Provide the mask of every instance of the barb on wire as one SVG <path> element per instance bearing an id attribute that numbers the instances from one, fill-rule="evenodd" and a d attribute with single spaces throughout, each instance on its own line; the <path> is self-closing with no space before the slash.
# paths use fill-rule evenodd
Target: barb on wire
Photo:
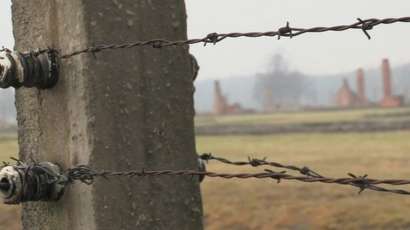
<path id="1" fill-rule="evenodd" d="M 362 24 L 362 28 L 361 28 L 363 32 L 370 41 L 371 37 L 369 33 L 368 34 L 368 30 L 372 30 L 373 28 L 373 24 L 370 22 L 366 22 L 359 18 L 356 19 Z"/>
<path id="2" fill-rule="evenodd" d="M 398 18 L 388 18 L 380 19 L 372 18 L 363 20 L 357 17 L 357 22 L 351 24 L 326 27 L 319 27 L 303 28 L 291 27 L 289 22 L 286 23 L 286 26 L 282 27 L 277 30 L 264 32 L 255 32 L 239 33 L 235 32 L 231 33 L 210 33 L 203 38 L 199 38 L 184 40 L 179 40 L 173 41 L 165 39 L 157 39 L 142 41 L 135 41 L 119 44 L 105 44 L 93 46 L 60 55 L 63 60 L 84 53 L 91 53 L 93 54 L 107 50 L 122 49 L 127 49 L 135 47 L 149 46 L 155 48 L 160 48 L 172 46 L 183 46 L 201 43 L 205 46 L 210 43 L 214 45 L 228 38 L 240 38 L 245 37 L 249 38 L 268 37 L 276 37 L 279 39 L 282 37 L 287 37 L 291 38 L 308 33 L 321 33 L 331 31 L 344 31 L 352 29 L 357 29 L 362 30 L 365 35 L 368 39 L 372 39 L 368 31 L 373 29 L 375 27 L 384 24 L 391 24 L 401 22 L 406 23 L 410 22 L 410 17 L 402 17 Z"/>
<path id="3" fill-rule="evenodd" d="M 201 160 L 207 161 L 214 160 L 218 161 L 222 163 L 239 166 L 244 166 L 249 165 L 254 167 L 263 166 L 270 166 L 274 167 L 287 169 L 290 170 L 297 171 L 303 175 L 309 176 L 312 177 L 322 177 L 320 174 L 312 170 L 305 166 L 306 167 L 299 167 L 291 165 L 285 165 L 275 162 L 270 162 L 266 161 L 266 158 L 262 159 L 252 158 L 253 157 L 248 157 L 248 161 L 231 161 L 227 159 L 219 157 L 214 156 L 210 153 L 205 153 L 199 156 Z"/>
<path id="4" fill-rule="evenodd" d="M 278 40 L 280 40 L 281 36 L 286 36 L 292 38 L 293 36 L 292 31 L 292 27 L 291 29 L 290 24 L 291 23 L 287 22 L 285 27 L 279 28 L 278 33 Z"/>

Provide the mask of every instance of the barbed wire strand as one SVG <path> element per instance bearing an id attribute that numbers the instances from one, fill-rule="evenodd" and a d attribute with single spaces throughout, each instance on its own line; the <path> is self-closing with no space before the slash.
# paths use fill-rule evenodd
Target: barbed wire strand
<path id="1" fill-rule="evenodd" d="M 67 170 L 65 174 L 70 182 L 80 181 L 86 184 L 92 184 L 97 176 L 105 178 L 116 176 L 135 177 L 160 176 L 202 176 L 214 178 L 231 179 L 248 179 L 252 178 L 257 179 L 273 179 L 279 182 L 282 180 L 294 180 L 302 182 L 312 183 L 316 182 L 332 184 L 349 185 L 357 187 L 360 189 L 359 193 L 367 189 L 368 189 L 380 192 L 386 192 L 404 195 L 410 195 L 410 192 L 402 189 L 389 189 L 376 186 L 379 185 L 384 184 L 396 186 L 401 185 L 406 185 L 410 184 L 410 180 L 392 179 L 372 179 L 367 177 L 367 175 L 361 176 L 356 176 L 350 173 L 348 178 L 332 178 L 320 176 L 296 176 L 288 174 L 285 171 L 281 172 L 277 172 L 267 169 L 263 172 L 255 173 L 221 173 L 191 170 L 146 170 L 114 171 L 105 171 L 107 170 L 98 171 L 84 165 L 83 165 Z M 291 169 L 297 170 L 298 167 L 294 166 L 285 166 L 277 163 L 271 164 L 272 162 L 265 165 L 278 165 Z M 244 162 L 235 162 L 239 165 L 245 165 Z M 228 162 L 234 163 L 232 160 Z M 223 158 L 216 158 L 220 160 Z"/>
<path id="2" fill-rule="evenodd" d="M 248 157 L 248 161 L 232 161 L 225 158 L 215 156 L 210 153 L 204 153 L 199 156 L 200 159 L 206 162 L 213 160 L 226 164 L 238 166 L 250 166 L 254 167 L 265 166 L 270 166 L 274 167 L 287 169 L 299 172 L 300 174 L 316 178 L 325 178 L 325 177 L 307 167 L 300 167 L 292 165 L 284 165 L 276 162 L 272 162 L 266 161 L 266 157 L 262 159 L 252 158 L 254 157 Z M 363 192 L 366 189 L 382 192 L 392 192 L 392 190 L 386 189 L 382 187 L 374 185 L 369 185 L 365 188 L 361 185 L 353 183 L 348 184 L 349 185 L 359 188 L 359 194 Z M 348 173 L 348 175 L 354 178 L 358 178 L 354 174 Z M 408 193 L 406 191 L 400 193 Z M 364 176 L 367 177 L 367 175 Z"/>
<path id="3" fill-rule="evenodd" d="M 362 176 L 357 176 L 351 173 L 347 174 L 351 177 L 339 178 L 324 177 L 318 174 L 314 175 L 304 174 L 306 169 L 290 165 L 283 165 L 279 163 L 251 158 L 248 162 L 242 161 L 235 162 L 224 158 L 214 157 L 209 154 L 202 154 L 198 159 L 205 160 L 216 160 L 223 163 L 234 165 L 249 165 L 254 167 L 261 166 L 269 166 L 290 169 L 305 175 L 301 176 L 290 175 L 286 171 L 278 172 L 265 168 L 263 172 L 251 173 L 222 173 L 193 170 L 147 170 L 143 169 L 139 170 L 114 171 L 106 170 L 96 170 L 86 165 L 82 165 L 71 168 L 66 171 L 61 175 L 67 178 L 66 183 L 69 184 L 78 181 L 89 185 L 94 183 L 95 178 L 100 177 L 107 179 L 110 177 L 130 177 L 171 176 L 178 176 L 205 177 L 227 179 L 274 179 L 279 183 L 283 180 L 291 180 L 309 183 L 320 183 L 346 185 L 350 185 L 360 189 L 359 194 L 367 189 L 379 192 L 385 192 L 404 195 L 410 195 L 410 191 L 399 189 L 389 189 L 377 186 L 382 184 L 394 186 L 405 185 L 410 185 L 410 180 L 402 179 L 374 179 L 370 178 L 366 175 Z M 43 167 L 35 161 L 31 163 L 26 163 L 17 159 L 12 159 L 17 161 L 17 166 L 22 167 L 27 167 L 27 173 L 32 168 Z M 7 183 L 2 183 L 1 187 L 7 188 Z M 4 163 L 0 168 L 10 165 L 9 163 Z M 251 162 L 258 162 L 257 164 Z"/>
<path id="4" fill-rule="evenodd" d="M 285 165 L 275 162 L 269 162 L 265 160 L 268 158 L 259 159 L 251 157 L 248 157 L 248 161 L 232 161 L 225 158 L 215 156 L 210 153 L 205 153 L 198 156 L 203 160 L 207 162 L 208 161 L 213 160 L 226 164 L 234 165 L 239 166 L 250 166 L 254 167 L 263 166 L 269 166 L 297 171 L 303 175 L 309 176 L 312 177 L 322 177 L 320 174 L 314 171 L 307 167 L 299 167 L 291 165 Z"/>
<path id="5" fill-rule="evenodd" d="M 369 189 L 378 184 L 401 185 L 410 184 L 409 180 L 388 179 L 380 180 L 367 178 L 367 176 L 344 178 L 317 178 L 305 176 L 296 176 L 290 175 L 284 172 L 276 172 L 269 170 L 265 170 L 264 172 L 256 173 L 227 173 L 205 172 L 190 170 L 141 170 L 119 171 L 96 171 L 84 165 L 82 166 L 78 166 L 67 171 L 66 175 L 71 182 L 80 181 L 86 184 L 93 184 L 95 177 L 101 177 L 106 178 L 118 176 L 135 177 L 162 176 L 204 176 L 213 178 L 232 179 L 234 178 L 239 179 L 248 179 L 252 178 L 257 179 L 273 179 L 279 182 L 282 180 L 293 180 L 310 183 L 319 182 L 321 183 L 347 185 L 354 184 L 360 187 L 362 190 Z M 383 192 L 387 192 L 405 195 L 410 195 L 409 191 L 398 189 L 394 189 L 376 188 L 375 191 Z"/>
<path id="6" fill-rule="evenodd" d="M 291 27 L 289 22 L 286 23 L 286 26 L 282 27 L 275 31 L 259 32 L 254 32 L 240 33 L 236 32 L 230 33 L 211 33 L 202 38 L 172 41 L 164 39 L 155 39 L 143 41 L 136 41 L 118 44 L 105 44 L 93 46 L 71 52 L 71 53 L 62 54 L 60 58 L 65 59 L 85 53 L 91 53 L 93 54 L 107 50 L 124 49 L 145 46 L 150 46 L 154 48 L 161 48 L 171 46 L 183 46 L 201 43 L 205 46 L 208 44 L 216 44 L 228 38 L 240 38 L 245 37 L 249 38 L 268 37 L 276 37 L 279 39 L 282 37 L 286 37 L 293 38 L 308 33 L 321 33 L 331 31 L 338 32 L 353 29 L 358 29 L 362 31 L 368 39 L 372 39 L 368 31 L 369 31 L 382 24 L 386 25 L 400 22 L 405 23 L 410 22 L 410 17 L 402 17 L 398 18 L 386 18 L 382 19 L 372 18 L 363 20 L 357 17 L 357 22 L 347 25 L 342 25 L 327 27 L 321 27 L 303 28 Z"/>

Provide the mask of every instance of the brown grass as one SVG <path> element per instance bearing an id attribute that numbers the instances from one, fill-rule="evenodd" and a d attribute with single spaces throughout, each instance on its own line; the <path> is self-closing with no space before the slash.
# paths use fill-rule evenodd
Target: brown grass
<path id="1" fill-rule="evenodd" d="M 275 181 L 265 180 L 261 181 L 253 180 L 242 181 L 238 180 L 227 181 L 207 179 L 202 185 L 206 224 L 208 230 L 219 229 L 353 229 L 410 229 L 410 221 L 408 215 L 410 208 L 410 197 L 395 195 L 385 194 L 368 191 L 359 196 L 356 189 L 338 185 L 314 184 L 304 184 L 296 182 L 283 182 L 277 185 Z M 197 142 L 199 151 L 209 151 L 218 153 L 222 156 L 237 159 L 245 159 L 249 155 L 268 158 L 275 161 L 302 166 L 306 165 L 328 176 L 343 177 L 349 172 L 363 175 L 367 173 L 373 177 L 384 178 L 395 177 L 410 178 L 410 171 L 408 167 L 410 160 L 410 132 L 354 134 L 305 134 L 278 136 L 252 136 L 198 137 Z M 245 171 L 245 168 L 229 167 L 216 163 L 212 163 L 207 170 L 228 172 L 239 171 Z"/>

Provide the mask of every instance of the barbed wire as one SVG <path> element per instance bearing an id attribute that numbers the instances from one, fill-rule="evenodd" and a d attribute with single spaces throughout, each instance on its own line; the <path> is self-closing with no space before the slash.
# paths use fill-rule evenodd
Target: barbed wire
<path id="1" fill-rule="evenodd" d="M 361 176 L 357 176 L 351 173 L 348 173 L 349 177 L 343 178 L 335 178 L 325 177 L 305 167 L 301 168 L 296 166 L 283 165 L 279 163 L 260 160 L 253 158 L 249 158 L 249 161 L 240 161 L 236 162 L 228 160 L 224 158 L 215 157 L 210 154 L 202 154 L 199 158 L 205 161 L 212 160 L 216 160 L 223 163 L 240 166 L 245 165 L 249 165 L 254 167 L 261 166 L 269 166 L 290 169 L 305 175 L 301 176 L 297 176 L 289 174 L 286 171 L 278 172 L 265 168 L 263 172 L 255 173 L 222 173 L 202 171 L 192 170 L 145 170 L 113 171 L 108 171 L 104 170 L 100 171 L 94 170 L 87 166 L 83 165 L 67 170 L 66 175 L 70 182 L 80 181 L 86 184 L 92 184 L 97 176 L 105 178 L 120 176 L 132 177 L 167 176 L 195 176 L 228 179 L 248 179 L 252 178 L 257 179 L 275 179 L 278 183 L 282 180 L 294 180 L 302 182 L 312 183 L 317 182 L 331 184 L 349 185 L 360 188 L 359 194 L 360 193 L 367 189 L 382 192 L 386 192 L 404 195 L 410 195 L 410 192 L 402 189 L 389 189 L 377 186 L 383 184 L 396 186 L 399 185 L 406 185 L 410 184 L 410 180 L 394 179 L 370 179 L 367 175 Z"/>
<path id="2" fill-rule="evenodd" d="M 379 187 L 375 187 L 375 185 L 380 184 L 399 185 L 410 184 L 410 180 L 405 180 L 389 179 L 385 180 L 371 179 L 366 176 L 354 176 L 352 173 L 350 178 L 333 178 L 301 176 L 296 176 L 290 175 L 285 172 L 276 172 L 271 170 L 265 169 L 264 172 L 256 173 L 226 173 L 206 172 L 191 170 L 141 170 L 119 171 L 97 171 L 92 169 L 87 166 L 83 165 L 71 169 L 67 171 L 67 176 L 71 182 L 80 181 L 86 184 L 93 184 L 95 177 L 100 177 L 107 178 L 115 176 L 137 177 L 160 176 L 202 176 L 214 178 L 231 179 L 235 178 L 238 179 L 248 179 L 252 178 L 257 179 L 273 179 L 279 182 L 282 180 L 294 180 L 302 182 L 312 183 L 316 182 L 332 184 L 353 185 L 360 188 L 360 193 L 366 189 L 369 189 L 381 192 L 387 192 L 405 195 L 410 195 L 410 192 L 402 189 L 388 189 Z"/>
<path id="3" fill-rule="evenodd" d="M 263 166 L 269 166 L 297 171 L 303 175 L 309 176 L 312 177 L 322 177 L 321 175 L 307 167 L 299 167 L 291 165 L 285 165 L 275 162 L 269 162 L 265 160 L 268 158 L 259 159 L 251 157 L 248 157 L 248 161 L 232 161 L 225 158 L 213 156 L 211 153 L 204 153 L 199 156 L 200 159 L 205 161 L 207 162 L 211 160 L 215 160 L 222 163 L 231 165 L 242 166 L 250 166 L 254 167 Z"/>
<path id="4" fill-rule="evenodd" d="M 275 31 L 259 32 L 254 32 L 240 33 L 236 32 L 230 33 L 211 33 L 202 38 L 172 41 L 165 39 L 155 39 L 143 41 L 135 41 L 119 44 L 105 44 L 93 46 L 60 55 L 61 59 L 65 59 L 85 53 L 93 53 L 93 54 L 107 50 L 126 49 L 137 47 L 148 46 L 155 48 L 160 48 L 172 46 L 183 46 L 201 43 L 205 46 L 208 44 L 216 44 L 228 38 L 240 38 L 245 37 L 249 38 L 270 37 L 277 37 L 278 39 L 285 37 L 293 38 L 308 33 L 321 33 L 331 31 L 339 32 L 354 29 L 358 29 L 362 31 L 368 39 L 372 39 L 368 31 L 374 29 L 374 27 L 384 24 L 391 24 L 401 22 L 407 23 L 410 22 L 410 17 L 402 17 L 398 18 L 386 18 L 382 19 L 372 18 L 363 20 L 357 17 L 357 22 L 347 25 L 340 25 L 328 27 L 319 27 L 303 28 L 291 27 L 289 22 L 286 23 L 286 26 L 282 27 Z"/>
<path id="5" fill-rule="evenodd" d="M 225 158 L 213 156 L 211 153 L 204 153 L 199 156 L 200 159 L 206 162 L 213 160 L 226 164 L 238 166 L 250 166 L 254 167 L 265 166 L 270 166 L 279 168 L 283 168 L 299 172 L 300 174 L 315 178 L 325 178 L 325 177 L 305 166 L 304 167 L 300 167 L 292 165 L 284 165 L 276 162 L 272 162 L 266 161 L 266 158 L 260 159 L 255 158 L 251 157 L 248 157 L 248 161 L 232 161 Z M 374 185 L 369 185 L 366 187 L 355 183 L 351 183 L 347 185 L 350 185 L 359 188 L 359 193 L 362 193 L 366 189 L 372 190 L 380 192 L 388 192 L 397 193 L 405 195 L 409 195 L 410 193 L 404 190 L 393 190 Z M 353 178 L 359 178 L 352 173 L 348 173 L 349 176 Z M 368 177 L 365 174 L 364 178 Z"/>
<path id="6" fill-rule="evenodd" d="M 285 171 L 274 171 L 270 169 L 265 169 L 261 172 L 247 173 L 224 173 L 202 170 L 200 166 L 198 170 L 129 170 L 121 171 L 99 170 L 94 169 L 86 165 L 82 165 L 71 168 L 59 173 L 51 171 L 49 167 L 50 163 L 44 162 L 39 163 L 33 160 L 29 163 L 24 162 L 16 159 L 17 163 L 16 168 L 24 179 L 24 185 L 21 194 L 17 195 L 19 202 L 27 201 L 46 200 L 50 199 L 50 194 L 46 192 L 53 183 L 58 183 L 58 186 L 66 186 L 77 181 L 89 185 L 93 184 L 96 178 L 101 177 L 107 179 L 111 177 L 130 177 L 128 178 L 141 177 L 176 176 L 205 177 L 227 179 L 272 179 L 279 183 L 284 180 L 295 181 L 310 183 L 319 183 L 347 185 L 359 188 L 359 194 L 366 190 L 404 195 L 410 195 L 410 191 L 402 189 L 393 189 L 381 187 L 379 185 L 387 185 L 394 186 L 410 184 L 410 180 L 400 179 L 374 179 L 370 178 L 366 175 L 362 176 L 357 176 L 349 172 L 347 177 L 339 178 L 325 177 L 306 167 L 299 167 L 291 165 L 285 165 L 275 162 L 270 162 L 265 159 L 258 159 L 249 157 L 247 161 L 233 161 L 220 157 L 216 157 L 209 153 L 199 155 L 200 161 L 206 162 L 212 160 L 231 165 L 238 166 L 250 166 L 255 167 L 270 166 L 278 168 L 283 168 L 300 173 L 301 175 L 294 175 L 290 174 Z M 0 190 L 6 191 L 10 190 L 11 186 L 10 182 L 2 180 L 0 184 Z M 5 163 L 0 168 L 12 165 Z"/>

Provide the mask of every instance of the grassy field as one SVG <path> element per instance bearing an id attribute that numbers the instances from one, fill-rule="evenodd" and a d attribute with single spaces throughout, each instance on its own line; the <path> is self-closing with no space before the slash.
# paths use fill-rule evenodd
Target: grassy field
<path id="1" fill-rule="evenodd" d="M 406 107 L 401 108 L 389 109 L 374 108 L 350 110 L 339 110 L 295 112 L 281 112 L 269 114 L 258 114 L 236 115 L 215 116 L 207 115 L 197 116 L 195 120 L 196 126 L 217 125 L 251 125 L 268 124 L 272 125 L 279 124 L 298 124 L 325 123 L 346 122 L 377 119 L 408 119 L 410 115 L 410 108 Z"/>
<path id="2" fill-rule="evenodd" d="M 410 197 L 365 191 L 362 195 L 358 195 L 357 190 L 346 186 L 321 184 L 306 184 L 285 181 L 278 185 L 276 181 L 262 180 L 250 180 L 244 181 L 236 180 L 224 181 L 216 179 L 207 179 L 202 185 L 206 225 L 208 230 L 225 229 L 238 229 L 242 230 L 255 229 L 410 229 L 410 219 L 407 215 L 410 211 Z M 389 133 L 345 134 L 297 134 L 277 136 L 234 136 L 212 137 L 197 137 L 198 150 L 214 152 L 222 156 L 237 159 L 246 159 L 249 155 L 257 157 L 267 157 L 271 160 L 283 163 L 309 167 L 327 176 L 340 177 L 345 177 L 348 172 L 360 175 L 368 174 L 372 177 L 381 178 L 410 178 L 410 171 L 408 166 L 410 162 L 410 132 L 393 132 Z M 221 171 L 225 172 L 244 171 L 241 167 L 230 167 L 217 163 L 213 163 L 208 166 L 208 171 Z"/>
<path id="3" fill-rule="evenodd" d="M 279 184 L 271 180 L 234 180 L 206 179 L 202 184 L 202 190 L 205 214 L 205 222 L 208 230 L 231 229 L 245 230 L 252 229 L 403 229 L 410 229 L 410 197 L 386 194 L 366 191 L 361 195 L 357 194 L 357 189 L 345 186 L 321 184 L 306 184 L 284 181 Z M 303 134 L 252 136 L 197 137 L 197 147 L 199 152 L 213 152 L 221 156 L 241 160 L 245 159 L 250 155 L 256 157 L 268 157 L 269 160 L 302 166 L 308 166 L 327 176 L 344 177 L 348 171 L 359 175 L 368 174 L 372 177 L 383 178 L 410 178 L 410 132 L 388 132 L 390 133 L 340 134 Z M 18 230 L 18 207 L 8 207 L 0 205 L 0 229 Z M 17 152 L 16 142 L 12 139 L 0 139 L 0 160 L 4 160 Z M 209 171 L 229 172 L 246 171 L 243 167 L 231 167 L 211 162 L 208 166 Z"/>

